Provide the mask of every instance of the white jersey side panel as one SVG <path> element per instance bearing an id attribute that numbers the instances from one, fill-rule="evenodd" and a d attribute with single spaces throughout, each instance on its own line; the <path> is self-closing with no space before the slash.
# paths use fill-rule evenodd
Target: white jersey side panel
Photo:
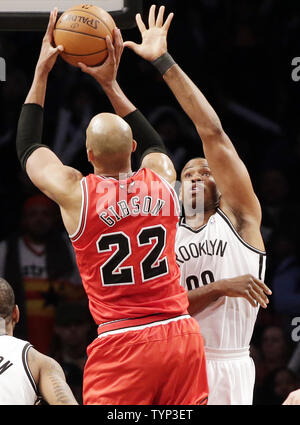
<path id="1" fill-rule="evenodd" d="M 257 250 L 246 243 L 237 233 L 226 215 L 218 208 L 216 213 L 210 217 L 208 223 L 195 232 L 181 220 L 177 230 L 176 241 L 176 258 L 181 270 L 181 283 L 188 291 L 223 278 L 230 278 L 249 273 L 264 281 L 266 258 L 265 252 Z M 239 349 L 249 347 L 259 307 L 253 307 L 245 298 L 232 298 L 223 296 L 209 305 L 206 309 L 194 316 L 198 322 L 205 341 L 205 347 L 216 349 Z"/>
<path id="2" fill-rule="evenodd" d="M 27 360 L 27 353 L 31 345 L 27 342 L 12 336 L 2 335 L 0 337 L 0 405 L 34 405 L 37 399 L 36 385 L 28 367 Z"/>

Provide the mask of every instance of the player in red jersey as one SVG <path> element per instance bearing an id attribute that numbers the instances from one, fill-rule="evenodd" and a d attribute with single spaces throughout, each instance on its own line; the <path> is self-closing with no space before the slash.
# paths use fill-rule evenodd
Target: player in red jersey
<path id="1" fill-rule="evenodd" d="M 169 158 L 161 150 L 145 156 L 141 169 L 134 174 L 131 169 L 131 154 L 137 148 L 130 127 L 120 116 L 105 113 L 95 116 L 88 125 L 86 141 L 87 154 L 95 172 L 85 177 L 78 171 L 62 164 L 56 155 L 46 146 L 41 144 L 43 110 L 48 76 L 62 47 L 53 48 L 53 30 L 58 13 L 55 9 L 51 14 L 47 31 L 44 38 L 32 85 L 22 109 L 17 130 L 17 153 L 23 167 L 34 184 L 59 205 L 65 227 L 73 243 L 79 269 L 88 298 L 91 314 L 99 327 L 98 336 L 88 348 L 88 357 L 84 374 L 83 404 L 206 404 L 208 394 L 203 343 L 198 324 L 187 313 L 188 302 L 186 293 L 179 283 L 179 270 L 175 260 L 174 242 L 179 211 L 178 202 L 174 191 L 164 178 L 172 181 L 175 171 Z M 161 163 L 168 163 L 167 172 L 161 176 Z M 107 39 L 110 55 L 109 64 L 112 57 L 113 47 Z M 152 168 L 142 168 L 144 164 L 152 164 Z M 114 37 L 121 37 L 117 29 Z"/>

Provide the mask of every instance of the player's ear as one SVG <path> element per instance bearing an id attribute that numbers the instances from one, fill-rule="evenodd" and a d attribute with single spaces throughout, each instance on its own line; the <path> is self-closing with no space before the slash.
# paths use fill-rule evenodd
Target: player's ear
<path id="1" fill-rule="evenodd" d="M 20 318 L 20 314 L 19 310 L 18 305 L 15 305 L 13 310 L 12 317 L 13 326 L 14 326 L 18 323 Z"/>
<path id="2" fill-rule="evenodd" d="M 137 147 L 137 143 L 133 138 L 132 143 L 132 152 L 136 152 L 135 151 Z"/>
<path id="3" fill-rule="evenodd" d="M 87 153 L 88 161 L 91 163 L 93 163 L 94 158 L 92 150 L 87 148 Z"/>

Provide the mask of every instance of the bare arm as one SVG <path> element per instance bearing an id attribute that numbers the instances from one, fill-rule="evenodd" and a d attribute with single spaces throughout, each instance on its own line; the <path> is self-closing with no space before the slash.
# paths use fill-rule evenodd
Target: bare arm
<path id="1" fill-rule="evenodd" d="M 70 167 L 64 166 L 54 153 L 46 147 L 37 147 L 28 157 L 26 163 L 26 171 L 33 184 L 62 207 L 67 207 L 69 202 L 70 196 L 79 185 L 79 181 L 82 177 L 80 172 Z M 53 31 L 57 15 L 57 9 L 50 13 L 48 28 L 44 37 L 32 84 L 25 101 L 25 105 L 34 104 L 41 107 L 39 116 L 41 116 L 44 104 L 47 85 L 48 75 L 54 64 L 59 53 L 62 49 L 62 45 L 55 48 L 52 46 L 53 38 Z M 17 138 L 17 147 L 21 140 L 20 134 L 24 131 L 24 121 L 22 118 L 22 110 L 19 122 Z"/>
<path id="2" fill-rule="evenodd" d="M 270 295 L 273 292 L 260 280 L 251 275 L 244 275 L 233 278 L 224 279 L 217 281 L 188 292 L 189 306 L 188 310 L 191 315 L 194 315 L 202 311 L 221 296 L 238 297 L 242 297 L 248 300 L 251 305 L 255 307 L 258 303 L 264 308 L 266 308 L 269 301 L 266 294 Z"/>
<path id="3" fill-rule="evenodd" d="M 283 403 L 283 405 L 300 405 L 300 389 L 299 389 L 290 393 L 287 398 Z"/>
<path id="4" fill-rule="evenodd" d="M 216 113 L 199 89 L 182 70 L 178 65 L 174 64 L 165 73 L 163 77 L 183 109 L 193 122 L 203 143 L 204 152 L 218 187 L 222 195 L 222 200 L 233 213 L 237 212 L 245 218 L 253 220 L 259 225 L 261 218 L 261 211 L 259 203 L 255 195 L 249 175 L 245 166 L 239 157 L 233 145 L 223 129 Z M 167 35 L 173 15 L 171 12 L 164 23 L 164 6 L 160 7 L 157 17 L 155 19 L 155 5 L 150 7 L 148 22 L 148 30 L 138 13 L 136 19 L 142 38 L 142 43 L 138 44 L 128 41 L 123 44 L 132 49 L 143 58 L 152 62 L 167 52 Z"/>
<path id="5" fill-rule="evenodd" d="M 30 348 L 28 352 L 28 364 L 37 385 L 39 391 L 44 400 L 51 405 L 79 405 L 66 381 L 65 375 L 61 367 L 54 359 L 42 354 L 33 348 Z"/>
<path id="6" fill-rule="evenodd" d="M 193 122 L 202 141 L 205 155 L 217 185 L 222 195 L 222 201 L 232 212 L 237 213 L 248 219 L 254 219 L 259 224 L 261 220 L 261 210 L 259 202 L 254 192 L 249 174 L 244 164 L 238 155 L 232 143 L 222 127 L 219 119 L 217 115 L 202 93 L 182 70 L 178 65 L 174 65 L 165 73 L 163 77 L 184 110 Z"/>
<path id="7" fill-rule="evenodd" d="M 112 105 L 115 111 L 119 116 L 123 117 L 137 109 L 132 102 L 128 99 L 120 87 L 117 81 L 117 74 L 123 50 L 123 41 L 120 29 L 114 28 L 114 45 L 109 36 L 106 37 L 106 41 L 108 50 L 108 57 L 102 65 L 94 67 L 89 67 L 79 61 L 78 65 L 82 71 L 92 76 L 100 85 L 106 94 Z"/>
<path id="8" fill-rule="evenodd" d="M 78 64 L 82 71 L 92 76 L 100 84 L 111 103 L 116 113 L 127 120 L 128 115 L 137 110 L 134 104 L 127 98 L 117 81 L 117 73 L 124 47 L 120 29 L 114 29 L 114 44 L 112 44 L 110 37 L 107 36 L 106 40 L 108 48 L 108 57 L 104 64 L 98 67 L 88 67 L 82 63 Z M 149 168 L 166 179 L 170 184 L 174 185 L 176 180 L 176 172 L 173 163 L 167 155 L 161 152 L 151 152 L 144 156 L 144 146 L 146 150 L 149 145 L 154 149 L 164 150 L 163 142 L 158 134 L 147 120 L 140 113 L 139 119 L 131 120 L 126 121 L 131 125 L 133 134 L 138 136 L 137 145 L 137 156 L 142 158 L 141 167 Z"/>

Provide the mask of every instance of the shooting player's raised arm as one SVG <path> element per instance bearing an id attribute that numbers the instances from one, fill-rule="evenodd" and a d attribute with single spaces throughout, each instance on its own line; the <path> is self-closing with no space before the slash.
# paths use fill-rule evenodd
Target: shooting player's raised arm
<path id="1" fill-rule="evenodd" d="M 176 172 L 173 164 L 171 160 L 168 156 L 163 142 L 160 136 L 145 117 L 126 96 L 117 81 L 117 74 L 123 49 L 123 41 L 120 29 L 114 28 L 114 45 L 111 41 L 110 37 L 105 38 L 108 48 L 108 56 L 104 64 L 97 67 L 88 67 L 82 63 L 79 63 L 81 70 L 92 76 L 101 86 L 113 106 L 115 113 L 122 117 L 130 126 L 133 132 L 133 136 L 137 143 L 137 148 L 134 155 L 137 159 L 138 164 L 142 167 L 150 168 L 166 179 L 170 184 L 174 184 L 176 180 Z"/>
<path id="2" fill-rule="evenodd" d="M 53 47 L 53 31 L 57 15 L 56 9 L 50 13 L 49 23 L 43 41 L 32 84 L 21 111 L 17 129 L 16 146 L 17 153 L 22 167 L 27 173 L 34 185 L 53 200 L 63 207 L 68 203 L 69 194 L 74 192 L 75 187 L 79 186 L 79 182 L 82 177 L 80 172 L 70 167 L 65 166 L 54 153 L 47 146 L 42 144 L 44 106 L 48 77 L 49 73 L 54 65 L 59 53 L 63 48 L 63 46 Z"/>

